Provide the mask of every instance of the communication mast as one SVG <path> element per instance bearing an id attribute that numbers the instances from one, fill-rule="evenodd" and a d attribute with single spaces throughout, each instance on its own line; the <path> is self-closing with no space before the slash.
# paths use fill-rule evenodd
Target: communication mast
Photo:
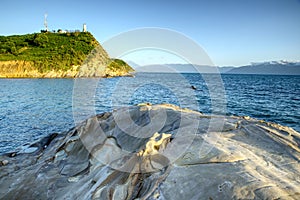
<path id="1" fill-rule="evenodd" d="M 48 25 L 47 18 L 48 14 L 46 13 L 45 12 L 44 19 L 44 24 L 46 32 L 48 32 Z"/>

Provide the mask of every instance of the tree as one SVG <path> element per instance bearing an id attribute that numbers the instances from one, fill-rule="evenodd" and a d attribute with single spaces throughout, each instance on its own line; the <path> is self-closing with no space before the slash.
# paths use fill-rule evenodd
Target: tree
<path id="1" fill-rule="evenodd" d="M 49 42 L 49 40 L 46 34 L 36 34 L 34 40 L 35 41 L 33 41 L 36 46 L 45 48 L 46 47 L 48 42 Z"/>
<path id="2" fill-rule="evenodd" d="M 4 54 L 8 52 L 7 51 L 6 49 L 0 49 L 0 54 Z"/>

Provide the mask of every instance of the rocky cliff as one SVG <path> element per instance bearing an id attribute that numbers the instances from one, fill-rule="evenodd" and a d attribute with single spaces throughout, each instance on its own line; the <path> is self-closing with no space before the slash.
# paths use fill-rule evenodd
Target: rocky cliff
<path id="1" fill-rule="evenodd" d="M 9 36 L 0 36 L 0 78 L 19 78 L 23 77 L 28 78 L 62 78 L 67 77 L 71 78 L 78 77 L 97 77 L 120 76 L 126 75 L 134 70 L 124 62 L 120 63 L 115 59 L 111 59 L 107 53 L 91 33 L 75 32 L 73 33 L 40 33 L 23 35 Z M 113 64 L 114 68 L 110 67 L 112 62 Z"/>
<path id="2" fill-rule="evenodd" d="M 108 77 L 121 76 L 128 75 L 129 73 L 134 71 L 128 64 L 123 61 L 119 59 L 110 59 L 104 49 L 100 45 L 91 51 L 91 52 L 87 57 L 83 63 L 79 68 L 78 72 L 75 77 Z"/>
<path id="3" fill-rule="evenodd" d="M 88 119 L 69 131 L 59 134 L 55 133 L 25 148 L 21 151 L 10 153 L 0 156 L 0 199 L 173 199 L 300 199 L 300 167 L 299 163 L 300 155 L 300 134 L 292 129 L 278 125 L 246 117 L 212 116 L 170 105 L 157 105 L 153 106 L 145 104 L 115 110 L 110 113 L 104 113 Z"/>
<path id="4" fill-rule="evenodd" d="M 0 61 L 0 78 L 72 78 L 77 77 L 80 66 L 72 66 L 72 68 L 65 70 L 60 70 L 62 69 L 57 70 L 53 69 L 42 72 L 40 71 L 35 67 L 33 62 L 27 61 L 23 61 L 13 60 L 11 61 Z"/>

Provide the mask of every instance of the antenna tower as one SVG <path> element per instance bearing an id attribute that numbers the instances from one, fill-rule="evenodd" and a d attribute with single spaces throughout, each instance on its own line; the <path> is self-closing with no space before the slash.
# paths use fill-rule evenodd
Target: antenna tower
<path id="1" fill-rule="evenodd" d="M 45 12 L 44 19 L 44 24 L 46 32 L 48 32 L 48 25 L 47 18 L 48 14 L 46 13 Z"/>

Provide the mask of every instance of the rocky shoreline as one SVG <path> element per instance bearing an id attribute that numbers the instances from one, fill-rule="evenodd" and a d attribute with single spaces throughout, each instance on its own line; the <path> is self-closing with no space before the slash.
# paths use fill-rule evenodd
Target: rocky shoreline
<path id="1" fill-rule="evenodd" d="M 59 70 L 58 71 L 52 70 L 45 72 L 41 72 L 37 70 L 31 62 L 25 61 L 21 61 L 15 60 L 17 61 L 0 61 L 0 78 L 73 78 L 77 76 L 79 66 L 74 66 L 70 69 L 65 71 Z"/>
<path id="2" fill-rule="evenodd" d="M 63 133 L 54 133 L 31 145 L 22 151 L 9 153 L 0 156 L 0 199 L 174 199 L 300 199 L 300 193 L 300 148 L 300 134 L 291 128 L 246 117 L 224 116 L 212 116 L 170 105 L 144 105 L 122 108 L 90 118 L 70 130 Z"/>
<path id="3" fill-rule="evenodd" d="M 81 66 L 73 66 L 67 70 L 50 70 L 45 72 L 41 72 L 34 67 L 34 64 L 28 61 L 21 61 L 15 60 L 17 61 L 0 61 L 0 78 L 74 78 L 97 77 L 101 77 L 105 78 L 109 77 L 128 76 L 132 76 L 133 70 L 120 69 L 114 70 L 110 69 L 103 64 L 95 63 L 99 65 L 93 67 L 91 66 L 96 64 L 88 64 L 90 65 L 85 64 Z"/>

